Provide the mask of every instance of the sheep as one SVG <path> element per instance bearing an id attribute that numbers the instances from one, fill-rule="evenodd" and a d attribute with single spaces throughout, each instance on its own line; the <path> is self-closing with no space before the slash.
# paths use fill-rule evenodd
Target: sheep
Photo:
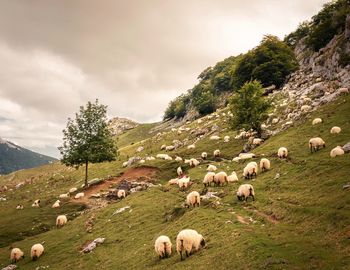
<path id="1" fill-rule="evenodd" d="M 213 172 L 217 170 L 217 167 L 214 165 L 209 164 L 207 167 L 207 171 Z"/>
<path id="2" fill-rule="evenodd" d="M 197 159 L 191 158 L 190 161 L 189 165 L 192 167 L 195 167 L 199 165 L 200 163 Z"/>
<path id="3" fill-rule="evenodd" d="M 213 181 L 214 183 L 215 173 L 213 172 L 208 172 L 204 177 L 203 183 L 205 187 L 208 186 L 210 186 Z"/>
<path id="4" fill-rule="evenodd" d="M 73 193 L 77 191 L 77 188 L 73 187 L 74 188 L 69 189 L 69 193 Z"/>
<path id="5" fill-rule="evenodd" d="M 248 197 L 252 197 L 253 201 L 255 200 L 255 195 L 253 186 L 250 184 L 243 184 L 239 186 L 237 193 L 237 197 L 239 201 L 241 201 L 245 200 L 247 203 Z"/>
<path id="6" fill-rule="evenodd" d="M 180 231 L 176 239 L 176 248 L 179 255 L 180 253 L 181 259 L 183 261 L 183 257 L 182 253 L 184 250 L 187 257 L 191 255 L 191 253 L 198 251 L 199 249 L 204 247 L 205 245 L 205 241 L 202 235 L 197 232 L 197 231 L 190 229 L 187 229 Z"/>
<path id="7" fill-rule="evenodd" d="M 257 163 L 255 162 L 251 162 L 247 164 L 243 171 L 243 176 L 245 179 L 249 179 L 253 178 L 254 175 L 256 179 L 258 168 Z"/>
<path id="8" fill-rule="evenodd" d="M 145 162 L 144 158 L 143 160 L 142 158 L 139 162 L 139 164 L 144 164 Z"/>
<path id="9" fill-rule="evenodd" d="M 160 149 L 161 150 L 165 150 L 167 146 L 163 144 Z"/>
<path id="10" fill-rule="evenodd" d="M 180 190 L 184 190 L 188 187 L 190 182 L 190 178 L 189 177 L 186 177 L 178 179 L 178 185 L 180 189 Z"/>
<path id="11" fill-rule="evenodd" d="M 260 125 L 261 130 L 266 130 L 267 129 L 267 125 L 265 124 L 261 124 L 261 127 Z"/>
<path id="12" fill-rule="evenodd" d="M 220 137 L 216 135 L 212 135 L 210 138 L 210 140 L 219 140 L 220 138 Z"/>
<path id="13" fill-rule="evenodd" d="M 66 215 L 59 215 L 58 217 L 57 215 L 56 222 L 56 227 L 58 228 L 63 226 L 67 223 L 67 219 Z"/>
<path id="14" fill-rule="evenodd" d="M 124 189 L 120 189 L 119 191 L 118 189 L 117 196 L 119 199 L 124 198 L 126 197 L 126 193 Z"/>
<path id="15" fill-rule="evenodd" d="M 288 151 L 286 147 L 280 147 L 278 150 L 278 157 L 282 159 L 283 158 L 287 158 L 288 154 Z"/>
<path id="16" fill-rule="evenodd" d="M 255 157 L 256 155 L 252 153 L 240 153 L 239 156 L 240 159 L 249 159 Z"/>
<path id="17" fill-rule="evenodd" d="M 187 205 L 190 206 L 196 207 L 197 205 L 199 208 L 200 204 L 200 195 L 197 191 L 193 191 L 187 195 L 186 200 Z"/>
<path id="18" fill-rule="evenodd" d="M 186 164 L 190 164 L 191 162 L 191 160 L 189 159 L 185 159 L 184 162 Z"/>
<path id="19" fill-rule="evenodd" d="M 337 126 L 335 126 L 331 128 L 330 133 L 333 134 L 337 134 L 341 132 L 341 128 Z"/>
<path id="20" fill-rule="evenodd" d="M 179 167 L 178 166 L 177 171 L 178 176 L 181 176 L 183 173 L 182 169 L 183 168 Z"/>
<path id="21" fill-rule="evenodd" d="M 160 259 L 166 258 L 170 257 L 170 256 L 172 252 L 172 244 L 168 236 L 162 235 L 157 238 L 154 245 L 156 253 L 158 254 Z"/>
<path id="22" fill-rule="evenodd" d="M 21 249 L 17 248 L 13 248 L 11 251 L 10 255 L 10 259 L 12 263 L 15 263 L 21 259 L 24 258 L 24 253 Z"/>
<path id="23" fill-rule="evenodd" d="M 175 185 L 174 184 L 178 185 L 178 183 L 179 179 L 177 178 L 175 178 L 170 180 L 167 182 L 171 185 Z"/>
<path id="24" fill-rule="evenodd" d="M 40 199 L 38 199 L 34 201 L 32 205 L 32 207 L 40 207 L 40 201 L 41 203 Z"/>
<path id="25" fill-rule="evenodd" d="M 176 155 L 175 161 L 182 162 L 183 160 L 181 157 L 177 156 Z"/>
<path id="26" fill-rule="evenodd" d="M 262 158 L 260 161 L 260 169 L 263 173 L 266 170 L 270 170 L 271 164 L 270 166 L 270 161 L 266 158 Z"/>
<path id="27" fill-rule="evenodd" d="M 201 124 L 202 122 L 201 118 L 200 120 L 199 118 L 197 121 L 198 124 Z"/>
<path id="28" fill-rule="evenodd" d="M 60 194 L 59 197 L 60 199 L 64 199 L 69 198 L 69 193 L 65 193 L 67 194 Z"/>
<path id="29" fill-rule="evenodd" d="M 272 120 L 272 124 L 277 124 L 279 122 L 279 118 L 273 118 Z"/>
<path id="30" fill-rule="evenodd" d="M 342 147 L 340 146 L 336 146 L 338 147 L 333 148 L 330 153 L 330 155 L 332 158 L 337 156 L 344 155 L 345 152 L 344 151 Z"/>
<path id="31" fill-rule="evenodd" d="M 311 138 L 309 141 L 309 148 L 311 152 L 312 153 L 318 151 L 321 147 L 325 148 L 326 147 L 325 143 L 322 138 L 318 137 L 314 137 L 316 138 Z"/>
<path id="32" fill-rule="evenodd" d="M 239 157 L 235 157 L 231 160 L 235 162 L 238 162 L 242 159 Z"/>
<path id="33" fill-rule="evenodd" d="M 167 154 L 157 154 L 156 157 L 160 159 L 168 160 L 172 160 L 172 158 Z"/>
<path id="34" fill-rule="evenodd" d="M 224 138 L 224 142 L 227 143 L 230 141 L 230 136 L 226 135 Z"/>
<path id="35" fill-rule="evenodd" d="M 301 105 L 301 111 L 303 112 L 307 112 L 311 110 L 311 106 L 307 105 L 303 105 L 302 107 Z"/>
<path id="36" fill-rule="evenodd" d="M 263 139 L 259 138 L 254 138 L 252 142 L 253 145 L 259 145 L 263 143 Z"/>
<path id="37" fill-rule="evenodd" d="M 189 145 L 188 144 L 187 149 L 195 149 L 195 145 L 193 144 Z"/>
<path id="38" fill-rule="evenodd" d="M 37 260 L 44 252 L 44 248 L 42 244 L 34 244 L 31 249 L 31 257 L 33 261 Z"/>
<path id="39" fill-rule="evenodd" d="M 224 172 L 222 171 L 216 174 L 215 175 L 214 179 L 214 183 L 218 186 L 224 185 L 224 183 L 227 183 L 228 185 L 227 174 Z"/>
<path id="40" fill-rule="evenodd" d="M 126 160 L 124 163 L 123 161 L 122 167 L 124 168 L 128 166 L 128 162 Z"/>
<path id="41" fill-rule="evenodd" d="M 316 125 L 317 124 L 322 123 L 322 119 L 320 118 L 315 118 L 314 120 L 313 118 L 312 125 Z"/>
<path id="42" fill-rule="evenodd" d="M 235 135 L 235 139 L 243 139 L 247 137 L 247 132 L 243 130 L 244 131 L 239 132 L 241 133 L 236 136 Z"/>
<path id="43" fill-rule="evenodd" d="M 171 151 L 175 149 L 175 146 L 171 145 L 170 146 L 166 146 L 165 150 L 167 151 Z"/>
<path id="44" fill-rule="evenodd" d="M 237 175 L 235 171 L 234 171 L 230 174 L 232 175 L 227 176 L 227 181 L 230 182 L 237 182 L 238 180 L 238 179 Z"/>
<path id="45" fill-rule="evenodd" d="M 23 210 L 24 208 L 22 204 L 18 204 L 16 207 L 17 210 Z"/>
<path id="46" fill-rule="evenodd" d="M 205 160 L 207 159 L 207 152 L 202 152 L 201 155 L 202 159 Z"/>
<path id="47" fill-rule="evenodd" d="M 60 200 L 57 200 L 52 206 L 52 208 L 56 208 L 60 207 Z"/>
<path id="48" fill-rule="evenodd" d="M 77 193 L 74 198 L 76 199 L 80 199 L 84 197 L 85 196 L 84 192 L 79 192 L 81 193 Z"/>
<path id="49" fill-rule="evenodd" d="M 218 149 L 216 149 L 213 153 L 214 157 L 219 157 L 221 154 L 220 150 Z"/>

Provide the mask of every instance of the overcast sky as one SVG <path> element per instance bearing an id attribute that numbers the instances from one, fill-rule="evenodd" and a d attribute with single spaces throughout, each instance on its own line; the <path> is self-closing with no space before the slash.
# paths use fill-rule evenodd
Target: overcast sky
<path id="1" fill-rule="evenodd" d="M 226 57 L 244 52 L 256 46 L 265 34 L 273 34 L 282 38 L 297 27 L 298 23 L 308 19 L 318 11 L 327 0 L 295 0 L 291 1 L 273 0 L 200 0 L 196 1 L 186 0 L 91 1 L 37 0 L 1 0 L 0 5 L 0 137 L 4 138 L 38 152 L 58 157 L 57 146 L 61 143 L 62 131 L 66 124 L 67 118 L 73 116 L 80 106 L 97 98 L 104 104 L 108 105 L 108 115 L 126 117 L 142 122 L 151 122 L 160 120 L 169 101 L 194 86 L 201 71 Z"/>

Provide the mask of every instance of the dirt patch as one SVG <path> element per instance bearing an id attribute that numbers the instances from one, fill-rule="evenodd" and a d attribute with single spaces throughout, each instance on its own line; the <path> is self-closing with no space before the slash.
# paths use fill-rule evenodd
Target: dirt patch
<path id="1" fill-rule="evenodd" d="M 238 214 L 235 214 L 237 218 L 237 222 L 238 221 L 243 224 L 248 225 L 249 225 L 249 222 L 243 217 Z"/>
<path id="2" fill-rule="evenodd" d="M 275 216 L 273 215 L 269 215 L 259 211 L 256 209 L 251 209 L 247 207 L 243 208 L 250 211 L 252 211 L 257 215 L 265 219 L 271 223 L 273 224 L 277 224 L 279 222 Z"/>
<path id="3" fill-rule="evenodd" d="M 107 179 L 101 183 L 91 186 L 84 190 L 85 196 L 80 199 L 75 199 L 72 197 L 72 201 L 89 205 L 91 204 L 91 201 L 96 200 L 91 198 L 90 199 L 91 195 L 99 193 L 102 191 L 106 191 L 112 186 L 119 184 L 122 180 L 131 181 L 140 181 L 149 182 L 154 181 L 154 178 L 159 170 L 154 167 L 145 166 L 140 167 L 132 168 L 126 170 L 123 174 L 117 177 L 112 177 Z"/>

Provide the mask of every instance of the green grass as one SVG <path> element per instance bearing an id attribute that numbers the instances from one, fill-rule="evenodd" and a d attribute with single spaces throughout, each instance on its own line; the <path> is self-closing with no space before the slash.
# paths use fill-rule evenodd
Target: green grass
<path id="1" fill-rule="evenodd" d="M 256 180 L 244 181 L 241 176 L 243 168 L 249 161 L 237 163 L 226 160 L 212 163 L 225 172 L 237 171 L 240 181 L 223 187 L 210 187 L 209 189 L 223 194 L 219 204 L 203 201 L 200 208 L 190 209 L 180 207 L 190 190 L 203 191 L 202 179 L 206 171 L 206 163 L 194 168 L 184 167 L 194 183 L 187 192 L 180 192 L 176 186 L 168 186 L 167 181 L 176 176 L 177 162 L 157 160 L 144 164 L 159 168 L 157 179 L 163 186 L 152 187 L 146 191 L 132 194 L 121 201 L 109 204 L 106 208 L 89 211 L 79 214 L 82 206 L 68 203 L 58 210 L 51 209 L 51 205 L 58 195 L 73 186 L 80 186 L 83 181 L 83 170 L 69 170 L 59 164 L 55 164 L 18 172 L 11 175 L 0 177 L 0 185 L 11 182 L 16 183 L 35 175 L 38 179 L 35 184 L 23 187 L 16 191 L 6 193 L 8 200 L 0 203 L 2 218 L 0 224 L 0 267 L 7 265 L 10 245 L 19 247 L 25 252 L 26 258 L 18 263 L 19 269 L 34 269 L 39 266 L 48 266 L 52 269 L 213 269 L 350 269 L 350 202 L 349 191 L 341 189 L 349 180 L 350 159 L 349 154 L 331 159 L 328 154 L 333 147 L 347 143 L 350 137 L 350 97 L 346 96 L 323 107 L 288 130 L 270 138 L 252 152 L 267 156 L 271 161 L 272 167 L 270 171 L 259 174 Z M 162 144 L 169 144 L 176 138 L 195 140 L 194 135 L 186 131 L 179 136 L 173 132 L 167 132 L 160 141 L 144 135 L 144 129 L 127 131 L 123 136 L 124 145 L 116 162 L 90 165 L 90 178 L 102 178 L 108 175 L 118 175 L 122 170 L 121 163 L 132 155 L 140 144 L 146 148 L 140 155 L 157 155 Z M 154 240 L 161 234 L 169 235 L 174 247 L 177 233 L 184 228 L 194 228 L 206 238 L 207 246 L 182 262 L 175 252 L 169 259 L 159 260 L 153 249 Z M 174 156 L 178 154 L 184 158 L 199 157 L 202 151 L 206 151 L 211 155 L 213 150 L 219 149 L 228 160 L 238 153 L 243 145 L 242 141 L 233 139 L 226 144 L 205 138 L 196 143 L 196 149 L 188 150 L 184 147 L 168 154 Z M 244 203 L 236 201 L 235 191 L 242 182 L 252 183 L 256 193 L 256 201 Z M 45 241 L 45 254 L 36 263 L 29 260 L 29 251 L 32 244 Z M 327 147 L 314 154 L 310 154 L 307 141 L 313 136 L 321 136 L 326 142 Z M 82 255 L 78 252 L 85 243 L 98 237 L 105 237 L 106 241 L 91 253 Z M 68 212 L 70 221 L 61 229 L 54 228 L 55 215 Z M 221 130 L 220 137 L 236 135 L 220 119 L 211 120 L 210 126 L 217 122 Z M 84 224 L 93 212 L 97 216 L 92 233 L 86 233 Z M 275 154 L 280 146 L 288 147 L 290 155 L 288 160 L 279 160 Z M 40 195 L 45 205 L 42 209 L 32 209 L 30 205 Z M 329 130 L 334 124 L 343 128 L 339 135 L 330 135 Z M 314 117 L 321 117 L 325 123 L 312 127 L 311 122 Z M 113 216 L 114 210 L 126 206 L 132 207 L 126 211 Z M 19 211 L 14 209 L 18 201 L 25 203 L 25 210 Z M 250 224 L 242 224 L 237 219 L 238 214 Z M 197 128 L 199 124 L 195 122 L 185 126 Z M 273 179 L 278 171 L 281 175 L 279 179 Z M 127 142 L 128 135 L 133 145 Z M 45 229 L 39 224 L 45 224 Z"/>

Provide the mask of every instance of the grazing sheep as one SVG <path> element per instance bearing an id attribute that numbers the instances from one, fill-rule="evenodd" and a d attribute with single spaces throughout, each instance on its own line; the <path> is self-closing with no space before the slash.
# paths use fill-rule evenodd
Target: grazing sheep
<path id="1" fill-rule="evenodd" d="M 195 149 L 195 145 L 193 144 L 189 145 L 188 144 L 187 149 Z"/>
<path id="2" fill-rule="evenodd" d="M 165 150 L 167 151 L 171 151 L 175 149 L 175 146 L 171 145 L 170 146 L 166 146 Z"/>
<path id="3" fill-rule="evenodd" d="M 147 156 L 145 159 L 148 161 L 156 160 L 155 159 L 155 157 L 151 156 Z"/>
<path id="4" fill-rule="evenodd" d="M 259 138 L 254 138 L 252 142 L 253 145 L 259 145 L 263 143 L 263 139 Z"/>
<path id="5" fill-rule="evenodd" d="M 207 158 L 207 152 L 202 152 L 201 155 L 202 159 L 206 160 Z"/>
<path id="6" fill-rule="evenodd" d="M 213 181 L 214 183 L 215 173 L 213 172 L 208 172 L 204 177 L 203 183 L 205 187 L 208 186 L 210 186 Z"/>
<path id="7" fill-rule="evenodd" d="M 228 184 L 227 174 L 224 172 L 222 171 L 216 174 L 215 173 L 214 182 L 217 186 L 223 186 L 225 182 L 226 183 Z"/>
<path id="8" fill-rule="evenodd" d="M 118 189 L 117 196 L 120 200 L 120 198 L 125 198 L 126 197 L 126 193 L 125 190 L 121 189 L 119 191 Z"/>
<path id="9" fill-rule="evenodd" d="M 344 155 L 345 152 L 344 151 L 341 146 L 336 146 L 338 147 L 333 148 L 330 153 L 330 155 L 332 158 L 337 156 Z"/>
<path id="10" fill-rule="evenodd" d="M 18 204 L 16 207 L 17 210 L 23 210 L 24 208 L 22 204 Z"/>
<path id="11" fill-rule="evenodd" d="M 189 177 L 186 177 L 178 179 L 178 185 L 180 189 L 181 190 L 183 191 L 188 187 L 190 182 L 190 178 Z"/>
<path id="12" fill-rule="evenodd" d="M 32 246 L 31 251 L 31 257 L 33 261 L 37 260 L 44 252 L 44 248 L 42 244 L 36 244 Z"/>
<path id="13" fill-rule="evenodd" d="M 322 123 L 322 119 L 320 118 L 315 118 L 314 120 L 313 118 L 312 125 L 316 125 L 317 124 Z"/>
<path id="14" fill-rule="evenodd" d="M 263 173 L 266 170 L 270 170 L 271 164 L 270 166 L 270 161 L 266 158 L 262 158 L 260 161 L 260 169 Z"/>
<path id="15" fill-rule="evenodd" d="M 190 164 L 191 162 L 191 160 L 189 159 L 185 159 L 184 162 L 186 164 Z"/>
<path id="16" fill-rule="evenodd" d="M 273 118 L 272 120 L 272 124 L 277 124 L 279 122 L 279 118 Z"/>
<path id="17" fill-rule="evenodd" d="M 18 248 L 13 248 L 11 251 L 10 255 L 10 259 L 12 263 L 15 263 L 21 259 L 24 258 L 24 254 L 22 250 Z"/>
<path id="18" fill-rule="evenodd" d="M 175 178 L 170 180 L 167 182 L 171 185 L 175 185 L 174 184 L 178 185 L 179 178 Z"/>
<path id="19" fill-rule="evenodd" d="M 63 226 L 67 223 L 67 219 L 66 215 L 59 215 L 56 219 L 56 227 L 58 228 Z"/>
<path id="20" fill-rule="evenodd" d="M 52 208 L 56 208 L 60 207 L 60 200 L 57 200 L 52 206 Z"/>
<path id="21" fill-rule="evenodd" d="M 160 159 L 168 160 L 172 160 L 172 156 L 171 158 L 168 154 L 157 154 L 156 157 Z"/>
<path id="22" fill-rule="evenodd" d="M 128 166 L 128 162 L 126 160 L 124 163 L 123 161 L 122 167 L 124 168 Z"/>
<path id="23" fill-rule="evenodd" d="M 195 167 L 199 165 L 200 163 L 197 159 L 191 158 L 190 161 L 189 165 L 192 167 Z"/>
<path id="24" fill-rule="evenodd" d="M 177 156 L 176 155 L 175 161 L 182 162 L 183 160 L 181 157 Z"/>
<path id="25" fill-rule="evenodd" d="M 241 201 L 245 200 L 247 203 L 248 197 L 252 197 L 253 201 L 255 200 L 255 195 L 253 186 L 250 184 L 243 184 L 239 186 L 237 193 L 237 197 L 239 201 Z"/>
<path id="26" fill-rule="evenodd" d="M 81 193 L 77 193 L 74 198 L 76 199 L 80 199 L 84 197 L 85 196 L 84 192 L 79 192 Z"/>
<path id="27" fill-rule="evenodd" d="M 188 206 L 192 206 L 194 207 L 198 206 L 199 208 L 200 204 L 200 195 L 197 191 L 193 191 L 187 195 L 186 202 Z"/>
<path id="28" fill-rule="evenodd" d="M 163 144 L 160 149 L 161 150 L 165 150 L 167 146 Z"/>
<path id="29" fill-rule="evenodd" d="M 192 253 L 197 251 L 205 246 L 205 241 L 202 235 L 197 232 L 197 231 L 190 229 L 187 229 L 180 231 L 176 239 L 176 248 L 181 257 L 181 261 L 183 259 L 182 253 L 184 250 L 187 257 L 191 255 Z"/>
<path id="30" fill-rule="evenodd" d="M 288 151 L 286 147 L 280 147 L 278 150 L 278 157 L 282 159 L 283 158 L 287 158 L 288 154 Z"/>
<path id="31" fill-rule="evenodd" d="M 325 148 L 326 147 L 325 143 L 322 138 L 318 137 L 314 137 L 316 138 L 311 138 L 309 141 L 309 148 L 311 152 L 312 153 L 318 151 L 321 147 Z"/>
<path id="32" fill-rule="evenodd" d="M 40 207 L 40 201 L 41 203 L 40 199 L 38 199 L 34 201 L 32 205 L 32 207 Z"/>
<path id="33" fill-rule="evenodd" d="M 178 166 L 177 171 L 178 176 L 181 176 L 183 173 L 182 169 L 183 168 L 179 167 Z"/>
<path id="34" fill-rule="evenodd" d="M 155 242 L 155 250 L 157 254 L 158 254 L 160 259 L 166 258 L 170 257 L 170 256 L 172 252 L 172 244 L 168 236 L 162 235 L 157 238 Z"/>
<path id="35" fill-rule="evenodd" d="M 213 153 L 214 157 L 219 157 L 221 154 L 220 150 L 216 149 Z"/>
<path id="36" fill-rule="evenodd" d="M 140 164 L 144 164 L 145 162 L 144 158 L 143 160 L 142 158 L 139 162 Z"/>
<path id="37" fill-rule="evenodd" d="M 311 110 L 311 106 L 307 105 L 303 105 L 302 107 L 301 105 L 301 111 L 303 112 L 307 112 Z"/>
<path id="38" fill-rule="evenodd" d="M 237 182 L 238 180 L 238 179 L 237 175 L 235 171 L 234 171 L 230 174 L 232 175 L 227 176 L 227 181 L 230 182 Z"/>
<path id="39" fill-rule="evenodd" d="M 255 157 L 256 155 L 252 153 L 240 153 L 239 156 L 240 159 L 249 159 Z"/>
<path id="40" fill-rule="evenodd" d="M 230 136 L 226 135 L 224 138 L 224 142 L 226 143 L 230 141 Z"/>
<path id="41" fill-rule="evenodd" d="M 69 198 L 69 193 L 65 194 L 60 194 L 59 197 L 60 199 L 64 199 Z"/>
<path id="42" fill-rule="evenodd" d="M 239 157 L 235 157 L 231 160 L 235 162 L 238 162 L 242 159 Z"/>
<path id="43" fill-rule="evenodd" d="M 333 134 L 337 134 L 341 132 L 341 128 L 337 126 L 335 126 L 331 128 L 330 133 Z"/>
<path id="44" fill-rule="evenodd" d="M 265 124 L 261 124 L 261 128 L 260 126 L 261 130 L 266 130 L 267 129 L 267 125 Z"/>
<path id="45" fill-rule="evenodd" d="M 73 193 L 77 191 L 77 188 L 74 187 L 70 189 L 69 192 L 69 193 Z"/>
<path id="46" fill-rule="evenodd" d="M 213 172 L 217 170 L 217 167 L 215 165 L 209 164 L 207 167 L 207 171 Z"/>
<path id="47" fill-rule="evenodd" d="M 210 140 L 219 140 L 220 138 L 220 137 L 216 135 L 212 135 L 210 138 Z"/>
<path id="48" fill-rule="evenodd" d="M 249 163 L 245 166 L 245 167 L 243 171 L 243 177 L 246 179 L 251 179 L 255 176 L 256 179 L 258 168 L 258 167 L 256 162 L 251 162 Z"/>
<path id="49" fill-rule="evenodd" d="M 236 136 L 235 135 L 235 139 L 243 139 L 247 137 L 247 132 L 243 130 L 244 131 L 239 132 L 241 133 Z"/>

